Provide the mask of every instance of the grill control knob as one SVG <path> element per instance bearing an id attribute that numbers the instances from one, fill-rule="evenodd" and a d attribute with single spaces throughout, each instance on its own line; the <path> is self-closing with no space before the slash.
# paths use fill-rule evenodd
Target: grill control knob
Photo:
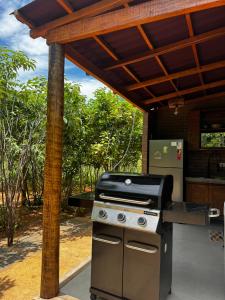
<path id="1" fill-rule="evenodd" d="M 117 220 L 122 223 L 126 222 L 126 217 L 123 213 L 119 213 L 117 217 Z"/>
<path id="2" fill-rule="evenodd" d="M 147 221 L 145 217 L 139 217 L 138 220 L 138 225 L 142 226 L 146 226 L 147 225 Z"/>
<path id="3" fill-rule="evenodd" d="M 104 210 L 100 210 L 99 213 L 99 217 L 103 219 L 106 219 L 107 217 L 107 212 Z"/>

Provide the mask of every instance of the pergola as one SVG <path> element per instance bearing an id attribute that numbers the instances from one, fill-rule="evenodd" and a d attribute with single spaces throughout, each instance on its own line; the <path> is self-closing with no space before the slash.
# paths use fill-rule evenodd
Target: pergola
<path id="1" fill-rule="evenodd" d="M 86 72 L 100 81 L 144 112 L 144 121 L 142 151 L 143 155 L 143 173 L 148 171 L 148 152 L 149 122 L 151 111 L 167 105 L 186 105 L 199 101 L 210 101 L 225 95 L 225 0 L 107 0 L 36 0 L 14 12 L 15 17 L 21 22 L 29 26 L 32 38 L 44 37 L 49 46 L 48 108 L 44 191 L 43 240 L 41 297 L 49 299 L 57 295 L 59 291 L 59 224 L 61 185 L 62 143 L 64 91 L 64 56 Z"/>

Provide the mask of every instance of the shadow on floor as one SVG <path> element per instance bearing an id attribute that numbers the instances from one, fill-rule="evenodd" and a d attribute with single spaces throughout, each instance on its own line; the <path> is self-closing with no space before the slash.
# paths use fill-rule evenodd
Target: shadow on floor
<path id="1" fill-rule="evenodd" d="M 15 286 L 15 280 L 12 280 L 10 279 L 6 276 L 0 276 L 0 298 L 2 297 L 4 292 L 8 289 L 9 289 L 14 286 Z"/>
<path id="2" fill-rule="evenodd" d="M 9 248 L 5 247 L 0 249 L 0 269 L 5 267 L 15 262 L 21 261 L 26 258 L 26 256 L 30 254 L 35 252 L 41 248 L 41 246 L 35 243 L 25 241 L 27 242 L 21 242 Z M 1 281 L 0 283 L 1 285 Z"/>

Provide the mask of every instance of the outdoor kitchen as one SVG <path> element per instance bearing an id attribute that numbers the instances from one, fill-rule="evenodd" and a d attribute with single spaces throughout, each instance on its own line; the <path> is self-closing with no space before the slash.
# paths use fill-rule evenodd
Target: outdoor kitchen
<path id="1" fill-rule="evenodd" d="M 201 204 L 206 204 L 212 207 L 216 207 L 220 209 L 222 216 L 224 203 L 225 187 L 225 112 L 224 99 L 214 99 L 209 103 L 196 103 L 187 107 L 183 106 L 179 107 L 178 114 L 174 114 L 174 109 L 168 108 L 163 108 L 153 113 L 152 119 L 150 123 L 151 128 L 151 139 L 182 139 L 184 142 L 184 155 L 183 176 L 184 194 L 184 201 L 193 202 Z M 207 135 L 207 141 L 204 141 L 204 135 Z M 212 143 L 214 138 L 214 144 Z"/>

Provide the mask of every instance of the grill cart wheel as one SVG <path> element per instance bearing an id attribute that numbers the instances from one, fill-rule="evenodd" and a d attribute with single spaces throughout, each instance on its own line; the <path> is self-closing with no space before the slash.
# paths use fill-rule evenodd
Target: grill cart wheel
<path id="1" fill-rule="evenodd" d="M 95 294 L 91 294 L 90 296 L 90 300 L 97 300 L 97 296 Z"/>

